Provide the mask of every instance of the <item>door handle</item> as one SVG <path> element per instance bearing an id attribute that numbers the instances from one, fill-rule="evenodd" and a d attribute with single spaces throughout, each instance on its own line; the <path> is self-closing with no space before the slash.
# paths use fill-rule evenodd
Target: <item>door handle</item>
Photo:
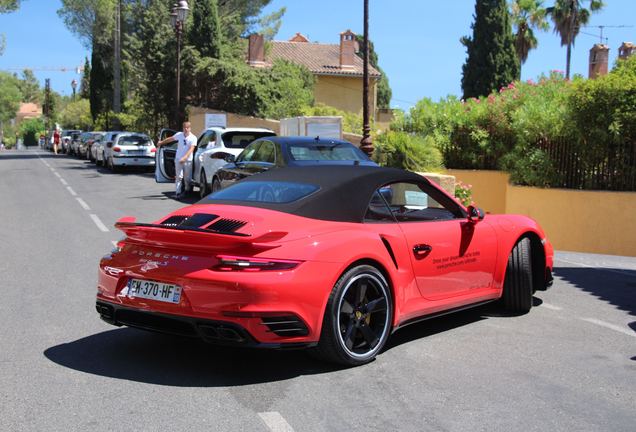
<path id="1" fill-rule="evenodd" d="M 427 255 L 432 251 L 432 247 L 430 245 L 424 244 L 418 244 L 413 247 L 413 253 L 418 257 L 423 257 Z"/>

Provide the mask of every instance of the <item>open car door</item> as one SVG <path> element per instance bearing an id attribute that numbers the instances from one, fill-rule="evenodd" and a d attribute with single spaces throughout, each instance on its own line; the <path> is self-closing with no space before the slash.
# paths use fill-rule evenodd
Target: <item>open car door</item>
<path id="1" fill-rule="evenodd" d="M 174 163 L 177 147 L 177 142 L 175 142 L 158 147 L 158 148 L 155 154 L 155 179 L 157 183 L 173 183 L 175 180 L 175 167 Z M 170 129 L 162 129 L 159 134 L 159 142 L 174 135 L 177 131 Z"/>

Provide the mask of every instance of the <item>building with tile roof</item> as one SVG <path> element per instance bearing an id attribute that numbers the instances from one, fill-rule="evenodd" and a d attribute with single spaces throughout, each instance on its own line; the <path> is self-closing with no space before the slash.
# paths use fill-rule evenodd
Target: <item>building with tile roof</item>
<path id="1" fill-rule="evenodd" d="M 247 63 L 254 67 L 270 67 L 275 60 L 280 59 L 289 61 L 306 67 L 316 78 L 314 93 L 315 102 L 335 107 L 344 111 L 352 112 L 357 114 L 362 112 L 363 67 L 363 60 L 357 55 L 358 45 L 354 33 L 348 30 L 340 34 L 340 44 L 331 44 L 311 43 L 304 35 L 297 33 L 289 41 L 271 41 L 266 59 L 265 54 L 265 43 L 262 35 L 254 34 L 249 37 L 249 45 Z M 375 68 L 369 65 L 370 113 L 376 113 L 376 95 L 377 83 L 381 75 Z"/>

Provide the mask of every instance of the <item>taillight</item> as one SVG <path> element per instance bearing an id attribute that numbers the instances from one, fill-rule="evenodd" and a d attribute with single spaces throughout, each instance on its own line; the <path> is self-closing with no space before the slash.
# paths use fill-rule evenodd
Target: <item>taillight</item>
<path id="1" fill-rule="evenodd" d="M 120 152 L 121 150 L 121 148 L 117 146 L 115 146 L 114 148 L 113 146 L 113 151 L 116 152 Z"/>
<path id="2" fill-rule="evenodd" d="M 156 152 L 156 148 L 154 147 L 153 146 L 150 150 L 151 153 L 155 153 Z"/>
<path id="3" fill-rule="evenodd" d="M 117 241 L 115 247 L 111 252 L 111 254 L 117 253 L 121 251 L 123 248 L 125 244 L 126 237 L 123 237 Z"/>
<path id="4" fill-rule="evenodd" d="M 218 262 L 212 269 L 216 271 L 244 271 L 248 272 L 269 271 L 274 271 L 291 270 L 298 266 L 303 261 L 269 259 L 251 258 L 228 256 L 217 256 Z"/>

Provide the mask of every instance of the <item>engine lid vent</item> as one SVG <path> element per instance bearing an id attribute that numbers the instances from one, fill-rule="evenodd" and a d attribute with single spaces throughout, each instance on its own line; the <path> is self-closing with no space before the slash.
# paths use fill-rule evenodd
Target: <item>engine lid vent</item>
<path id="1" fill-rule="evenodd" d="M 223 218 L 206 227 L 206 229 L 211 230 L 218 232 L 235 232 L 240 228 L 247 224 L 247 222 L 238 220 L 230 219 L 223 219 Z"/>
<path id="2" fill-rule="evenodd" d="M 198 228 L 209 223 L 214 220 L 218 218 L 218 215 L 202 213 L 196 213 L 191 216 L 172 216 L 161 222 L 161 225 L 176 227 L 182 226 L 183 227 L 191 227 Z"/>

